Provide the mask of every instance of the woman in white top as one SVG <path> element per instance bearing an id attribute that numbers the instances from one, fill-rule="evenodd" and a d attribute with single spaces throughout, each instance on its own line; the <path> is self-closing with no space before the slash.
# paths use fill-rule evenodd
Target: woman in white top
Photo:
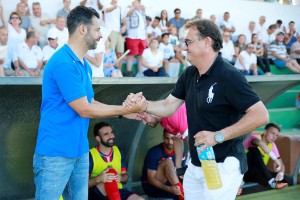
<path id="1" fill-rule="evenodd" d="M 104 77 L 103 68 L 103 55 L 105 50 L 105 46 L 103 40 L 101 39 L 98 43 L 97 47 L 96 49 L 87 51 L 87 52 L 84 57 L 86 58 L 90 65 L 92 70 L 92 77 Z"/>
<path id="2" fill-rule="evenodd" d="M 21 16 L 16 12 L 12 12 L 10 15 L 9 20 L 10 18 L 9 23 L 7 23 L 3 16 L 2 7 L 0 9 L 1 19 L 4 26 L 5 27 L 7 28 L 8 32 L 8 43 L 7 41 L 8 47 L 11 47 L 16 50 L 16 49 L 18 45 L 19 44 L 25 41 L 26 37 L 26 32 L 22 27 L 21 29 L 20 25 L 22 21 Z"/>
<path id="3" fill-rule="evenodd" d="M 168 18 L 168 14 L 166 10 L 162 10 L 161 13 L 161 17 L 160 15 L 161 19 L 159 25 L 159 27 L 162 33 L 168 33 L 169 31 L 170 26 Z"/>
<path id="4" fill-rule="evenodd" d="M 167 75 L 163 66 L 163 53 L 159 50 L 158 49 L 159 43 L 157 39 L 156 38 L 152 38 L 154 39 L 151 39 L 149 44 L 149 48 L 145 49 L 142 55 L 141 62 L 141 63 L 143 67 L 143 72 L 145 76 L 167 76 Z"/>

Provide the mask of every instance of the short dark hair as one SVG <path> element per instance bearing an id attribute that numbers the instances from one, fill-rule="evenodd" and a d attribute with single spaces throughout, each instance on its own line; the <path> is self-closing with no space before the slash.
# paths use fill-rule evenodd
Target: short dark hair
<path id="1" fill-rule="evenodd" d="M 282 24 L 282 20 L 278 19 L 276 22 L 276 23 L 281 25 Z"/>
<path id="2" fill-rule="evenodd" d="M 198 30 L 199 34 L 199 39 L 203 39 L 204 38 L 209 37 L 212 39 L 213 43 L 212 48 L 213 48 L 215 52 L 217 52 L 223 47 L 222 44 L 223 42 L 221 34 L 217 25 L 211 21 L 210 20 L 202 19 L 203 20 L 198 20 L 190 22 L 184 25 L 184 28 L 187 29 L 192 28 Z"/>
<path id="3" fill-rule="evenodd" d="M 150 16 L 146 16 L 146 20 L 152 21 L 152 18 Z"/>
<path id="4" fill-rule="evenodd" d="M 182 12 L 181 11 L 179 8 L 177 8 L 174 10 L 174 14 L 175 13 L 178 11 Z"/>
<path id="5" fill-rule="evenodd" d="M 94 130 L 94 134 L 95 138 L 97 136 L 99 136 L 99 131 L 101 128 L 110 126 L 108 123 L 104 122 L 100 122 L 96 124 L 95 123 Z"/>
<path id="6" fill-rule="evenodd" d="M 295 23 L 294 21 L 290 21 L 288 25 L 292 24 L 296 24 Z"/>
<path id="7" fill-rule="evenodd" d="M 275 123 L 271 122 L 272 123 L 268 123 L 265 127 L 264 129 L 267 130 L 272 127 L 276 128 L 280 133 L 281 131 L 281 129 L 279 125 Z"/>
<path id="8" fill-rule="evenodd" d="M 83 6 L 78 6 L 73 9 L 70 12 L 67 17 L 67 26 L 69 33 L 69 35 L 72 35 L 78 27 L 79 26 L 82 24 L 87 25 L 89 29 L 89 26 L 93 24 L 92 20 L 93 16 L 97 17 L 99 20 L 99 15 L 97 11 L 95 9 Z"/>
<path id="9" fill-rule="evenodd" d="M 161 18 L 157 16 L 156 15 L 154 19 L 158 20 L 159 22 L 161 19 Z"/>
<path id="10" fill-rule="evenodd" d="M 26 36 L 26 39 L 34 38 L 35 37 L 35 33 L 37 33 L 33 30 L 34 31 L 29 31 Z"/>
<path id="11" fill-rule="evenodd" d="M 276 25 L 275 24 L 271 24 L 268 28 L 269 29 L 276 29 Z"/>
<path id="12" fill-rule="evenodd" d="M 169 33 L 163 33 L 162 36 L 163 39 L 166 35 L 167 36 L 169 37 Z"/>

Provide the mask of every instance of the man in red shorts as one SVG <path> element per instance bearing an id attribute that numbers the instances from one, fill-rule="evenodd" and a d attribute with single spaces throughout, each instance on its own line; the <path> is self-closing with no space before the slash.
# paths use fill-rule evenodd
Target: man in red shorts
<path id="1" fill-rule="evenodd" d="M 145 7 L 141 5 L 141 0 L 132 0 L 132 5 L 128 7 L 127 16 L 127 31 L 128 35 L 125 42 L 126 42 L 126 48 L 130 50 L 130 52 L 127 57 L 127 76 L 133 76 L 132 69 L 132 67 L 134 56 L 137 56 L 138 67 L 139 73 L 141 73 L 141 69 L 140 56 L 143 52 L 146 47 L 146 38 Z"/>

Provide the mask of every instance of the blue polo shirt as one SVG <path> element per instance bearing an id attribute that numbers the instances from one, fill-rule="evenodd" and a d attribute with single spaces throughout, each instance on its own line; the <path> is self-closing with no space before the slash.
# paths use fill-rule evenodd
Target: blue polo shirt
<path id="1" fill-rule="evenodd" d="M 53 55 L 45 67 L 43 78 L 42 91 L 41 117 L 39 127 L 35 153 L 48 156 L 57 156 L 73 158 L 81 156 L 89 151 L 89 146 L 87 136 L 89 123 L 89 119 L 82 117 L 69 106 L 69 103 L 85 96 L 90 104 L 94 96 L 92 85 L 92 72 L 90 66 L 85 59 L 83 64 L 70 48 L 68 45 L 65 45 Z"/>

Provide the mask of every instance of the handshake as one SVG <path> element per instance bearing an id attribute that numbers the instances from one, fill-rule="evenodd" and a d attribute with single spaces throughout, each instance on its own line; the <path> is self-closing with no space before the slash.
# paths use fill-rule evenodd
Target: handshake
<path id="1" fill-rule="evenodd" d="M 148 125 L 152 127 L 154 127 L 160 122 L 162 117 L 157 116 L 146 112 L 149 107 L 149 103 L 143 95 L 143 93 L 141 92 L 135 94 L 131 93 L 127 96 L 126 100 L 121 104 L 132 112 L 129 114 L 123 116 L 129 119 L 133 119 L 141 121 L 143 121 L 143 123 Z"/>

